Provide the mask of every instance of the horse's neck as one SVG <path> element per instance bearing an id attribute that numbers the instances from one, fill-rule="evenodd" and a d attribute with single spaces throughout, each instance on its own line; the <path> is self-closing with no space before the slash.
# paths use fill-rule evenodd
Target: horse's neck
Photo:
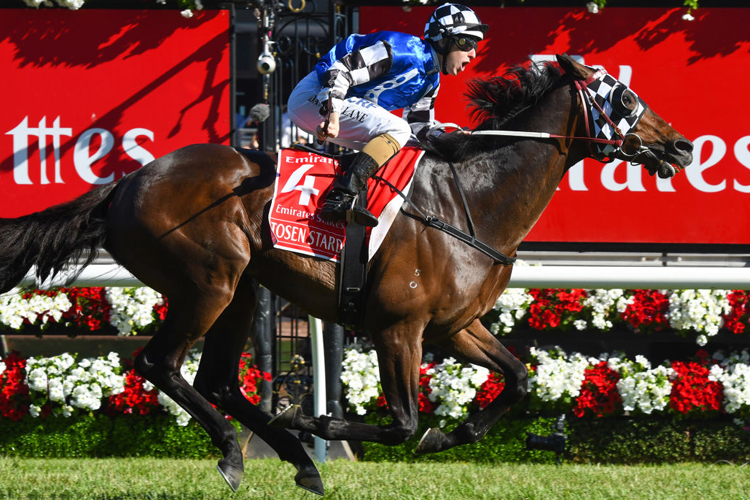
<path id="1" fill-rule="evenodd" d="M 463 163 L 461 176 L 474 185 L 467 195 L 477 224 L 487 236 L 497 247 L 509 252 L 514 251 L 533 227 L 550 201 L 567 169 L 582 158 L 580 145 L 573 152 L 570 148 L 570 141 L 546 140 L 540 141 L 528 140 L 511 141 L 499 148 L 477 155 L 474 159 Z M 532 132 L 544 132 L 566 136 L 575 135 L 578 127 L 577 118 L 571 119 L 571 106 L 577 105 L 577 100 L 567 88 L 555 90 L 558 95 L 551 97 L 543 104 L 507 126 L 508 130 L 520 130 Z"/>

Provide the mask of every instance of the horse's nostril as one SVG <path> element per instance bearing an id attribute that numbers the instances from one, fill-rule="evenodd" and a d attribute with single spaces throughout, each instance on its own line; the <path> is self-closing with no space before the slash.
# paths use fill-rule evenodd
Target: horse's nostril
<path id="1" fill-rule="evenodd" d="M 671 145 L 675 152 L 681 153 L 692 154 L 694 147 L 692 142 L 688 140 L 683 138 L 684 139 L 679 139 L 672 142 Z"/>

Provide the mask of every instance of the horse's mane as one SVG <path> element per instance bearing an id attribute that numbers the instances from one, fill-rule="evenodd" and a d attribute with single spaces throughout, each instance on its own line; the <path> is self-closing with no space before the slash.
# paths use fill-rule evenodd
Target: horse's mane
<path id="1" fill-rule="evenodd" d="M 527 109 L 536 105 L 539 100 L 559 84 L 562 74 L 559 64 L 551 62 L 544 62 L 516 66 L 503 75 L 484 79 L 477 79 L 470 81 L 465 95 L 470 101 L 468 105 L 470 117 L 481 122 L 475 130 L 497 130 Z M 453 134 L 445 134 L 439 140 L 432 143 L 430 148 L 449 160 L 463 158 L 467 152 L 481 149 L 481 142 L 489 142 L 480 140 L 478 136 L 472 136 Z"/>

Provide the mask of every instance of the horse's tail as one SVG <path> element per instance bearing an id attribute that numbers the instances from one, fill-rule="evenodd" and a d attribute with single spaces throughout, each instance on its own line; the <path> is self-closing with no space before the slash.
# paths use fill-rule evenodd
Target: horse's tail
<path id="1" fill-rule="evenodd" d="M 0 294 L 10 290 L 24 278 L 32 266 L 36 266 L 37 281 L 41 282 L 65 269 L 68 263 L 78 260 L 85 255 L 85 260 L 78 273 L 70 278 L 71 282 L 79 274 L 81 270 L 93 261 L 106 240 L 106 223 L 107 211 L 117 183 L 116 182 L 99 187 L 69 202 L 56 205 L 39 212 L 13 219 L 0 219 Z"/>

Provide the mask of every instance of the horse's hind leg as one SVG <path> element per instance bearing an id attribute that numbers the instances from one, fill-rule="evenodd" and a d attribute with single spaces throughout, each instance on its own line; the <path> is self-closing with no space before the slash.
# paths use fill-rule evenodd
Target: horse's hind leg
<path id="1" fill-rule="evenodd" d="M 298 486 L 321 495 L 324 491 L 320 476 L 314 464 L 297 438 L 288 431 L 271 428 L 267 424 L 271 417 L 261 411 L 247 400 L 240 391 L 238 381 L 239 361 L 250 331 L 256 300 L 256 286 L 249 277 L 243 277 L 238 285 L 233 299 L 205 336 L 205 341 L 200 366 L 193 386 L 208 400 L 237 419 L 273 448 L 282 460 L 292 463 L 298 470 L 295 480 Z"/>
<path id="2" fill-rule="evenodd" d="M 428 430 L 418 445 L 416 453 L 429 453 L 442 451 L 457 445 L 472 443 L 480 440 L 508 409 L 513 404 L 523 399 L 527 392 L 527 367 L 513 355 L 477 320 L 471 325 L 452 337 L 438 344 L 442 348 L 448 352 L 459 356 L 475 364 L 504 375 L 505 379 L 505 386 L 502 392 L 485 408 L 469 417 L 452 431 L 446 434 L 436 428 Z"/>
<path id="3" fill-rule="evenodd" d="M 348 440 L 377 442 L 394 445 L 404 442 L 416 432 L 418 419 L 419 370 L 422 356 L 421 339 L 422 324 L 418 325 L 395 325 L 377 335 L 371 336 L 377 350 L 382 386 L 393 420 L 392 424 L 381 426 L 348 421 L 327 416 L 313 417 L 304 415 L 299 406 L 293 406 L 273 419 L 270 425 L 309 432 L 328 440 Z"/>
<path id="4" fill-rule="evenodd" d="M 208 433 L 212 442 L 224 454 L 218 465 L 220 471 L 235 492 L 239 486 L 244 468 L 242 456 L 234 426 L 229 422 L 181 376 L 180 369 L 191 347 L 209 328 L 230 301 L 233 293 L 228 287 L 216 287 L 201 291 L 191 289 L 177 296 L 171 295 L 167 317 L 159 330 L 144 348 L 135 361 L 135 367 L 142 375 L 186 410 Z"/>

